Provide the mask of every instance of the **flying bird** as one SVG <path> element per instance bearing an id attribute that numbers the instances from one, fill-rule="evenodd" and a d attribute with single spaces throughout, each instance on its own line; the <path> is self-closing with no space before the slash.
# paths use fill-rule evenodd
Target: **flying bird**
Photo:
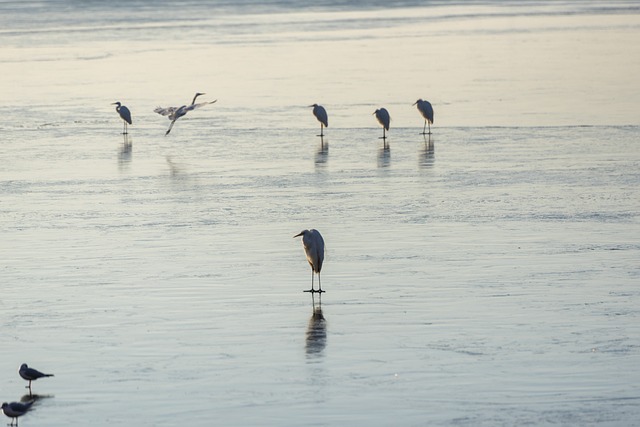
<path id="1" fill-rule="evenodd" d="M 389 114 L 387 110 L 385 108 L 381 108 L 376 110 L 373 114 L 375 114 L 377 120 L 383 128 L 383 135 L 382 139 L 386 139 L 386 135 L 385 131 L 388 131 L 389 129 L 391 119 Z"/>
<path id="2" fill-rule="evenodd" d="M 48 377 L 55 376 L 52 374 L 46 374 L 39 371 L 35 369 L 31 368 L 24 362 L 20 367 L 18 372 L 21 377 L 25 380 L 29 381 L 29 385 L 24 388 L 29 388 L 31 391 L 31 382 L 44 377 Z"/>
<path id="3" fill-rule="evenodd" d="M 124 125 L 123 134 L 128 134 L 128 124 L 132 124 L 131 113 L 129 109 L 125 106 L 121 105 L 121 103 L 119 102 L 114 102 L 116 103 L 112 103 L 112 105 L 117 105 L 116 110 L 124 122 Z"/>
<path id="4" fill-rule="evenodd" d="M 293 237 L 297 237 L 302 236 L 302 242 L 307 259 L 312 271 L 312 288 L 304 292 L 309 292 L 313 293 L 318 292 L 320 293 L 325 292 L 321 288 L 320 274 L 324 259 L 324 241 L 320 233 L 314 229 L 304 230 Z M 314 274 L 318 274 L 319 287 L 317 291 L 314 288 Z"/>
<path id="5" fill-rule="evenodd" d="M 171 120 L 171 124 L 165 134 L 165 136 L 169 134 L 175 122 L 181 117 L 187 114 L 188 112 L 196 109 L 206 105 L 215 103 L 217 100 L 195 104 L 196 98 L 206 93 L 196 93 L 190 105 L 184 105 L 180 107 L 166 107 L 168 108 L 158 107 L 153 111 L 164 116 L 168 116 L 168 119 Z"/>
<path id="6" fill-rule="evenodd" d="M 417 108 L 425 120 L 425 124 L 423 130 L 423 135 L 431 134 L 430 125 L 434 123 L 434 113 L 433 108 L 430 102 L 426 101 L 427 100 L 418 99 L 413 105 L 417 104 Z M 426 131 L 427 124 L 429 125 L 429 129 L 428 134 Z"/>
<path id="7" fill-rule="evenodd" d="M 321 133 L 317 136 L 323 137 L 323 129 L 324 127 L 328 127 L 328 116 L 326 111 L 324 107 L 320 105 L 316 104 L 314 104 L 309 107 L 313 107 L 313 114 L 320 123 L 321 125 Z"/>
<path id="8" fill-rule="evenodd" d="M 24 403 L 16 402 L 12 402 L 10 403 L 4 402 L 1 407 L 3 412 L 7 417 L 12 418 L 11 424 L 12 426 L 15 420 L 15 426 L 18 427 L 18 418 L 26 413 L 30 408 L 33 405 L 34 401 L 29 401 Z"/>

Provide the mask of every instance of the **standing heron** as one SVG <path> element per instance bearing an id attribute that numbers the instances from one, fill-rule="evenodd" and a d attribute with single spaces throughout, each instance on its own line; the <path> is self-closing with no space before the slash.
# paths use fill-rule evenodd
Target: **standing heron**
<path id="1" fill-rule="evenodd" d="M 384 132 L 389 130 L 389 128 L 391 119 L 389 114 L 387 110 L 385 108 L 381 108 L 376 110 L 373 114 L 375 114 L 377 120 L 383 128 L 383 135 L 382 139 L 386 139 L 386 132 Z"/>
<path id="2" fill-rule="evenodd" d="M 190 105 L 184 105 L 180 107 L 166 107 L 168 108 L 158 107 L 153 111 L 164 116 L 168 116 L 168 119 L 171 120 L 171 124 L 165 134 L 165 136 L 169 134 L 176 120 L 185 115 L 190 111 L 194 110 L 208 104 L 214 104 L 217 100 L 195 104 L 196 98 L 206 93 L 196 93 Z"/>
<path id="3" fill-rule="evenodd" d="M 18 418 L 26 413 L 30 408 L 33 405 L 34 401 L 29 401 L 24 403 L 16 402 L 7 403 L 7 402 L 2 403 L 1 407 L 3 412 L 7 417 L 12 418 L 10 426 L 13 426 L 15 420 L 15 426 L 18 427 Z"/>
<path id="4" fill-rule="evenodd" d="M 424 126 L 422 135 L 431 134 L 430 125 L 434 123 L 434 113 L 433 108 L 430 102 L 426 101 L 427 100 L 418 99 L 413 105 L 417 104 L 417 108 L 426 121 Z M 429 129 L 428 134 L 426 131 L 427 124 L 429 125 Z"/>
<path id="5" fill-rule="evenodd" d="M 304 230 L 293 237 L 297 237 L 302 236 L 302 241 L 307 260 L 312 269 L 312 288 L 304 292 L 309 292 L 313 293 L 318 292 L 320 293 L 325 292 L 321 288 L 320 274 L 324 259 L 324 241 L 320 233 L 314 229 Z M 319 288 L 316 292 L 314 288 L 314 274 L 318 274 Z"/>
<path id="6" fill-rule="evenodd" d="M 326 111 L 324 107 L 320 105 L 316 104 L 314 104 L 309 107 L 313 107 L 313 114 L 321 124 L 321 133 L 317 136 L 323 137 L 323 129 L 324 127 L 328 127 L 328 116 Z"/>
<path id="7" fill-rule="evenodd" d="M 31 368 L 24 362 L 20 367 L 18 372 L 21 377 L 25 380 L 29 381 L 29 385 L 24 388 L 28 388 L 31 392 L 31 382 L 44 377 L 48 377 L 55 376 L 52 374 L 46 374 L 39 371 L 35 369 Z"/>
<path id="8" fill-rule="evenodd" d="M 110 105 L 117 105 L 116 110 L 124 122 L 124 125 L 123 134 L 128 134 L 128 124 L 132 124 L 131 114 L 130 110 L 119 102 L 115 102 Z"/>

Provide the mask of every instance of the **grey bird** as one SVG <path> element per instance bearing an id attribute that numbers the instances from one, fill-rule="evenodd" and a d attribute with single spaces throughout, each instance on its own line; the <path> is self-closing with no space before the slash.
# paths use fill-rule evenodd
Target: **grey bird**
<path id="1" fill-rule="evenodd" d="M 52 374 L 46 374 L 39 371 L 35 369 L 31 368 L 24 362 L 20 367 L 18 372 L 21 377 L 25 380 L 29 381 L 29 385 L 25 387 L 31 389 L 31 382 L 44 377 L 48 377 L 55 376 Z"/>
<path id="2" fill-rule="evenodd" d="M 122 118 L 124 123 L 123 134 L 128 134 L 128 128 L 127 124 L 132 124 L 131 112 L 130 111 L 127 107 L 123 105 L 122 106 L 120 102 L 114 102 L 116 103 L 112 103 L 112 105 L 117 105 L 116 110 L 121 118 Z"/>
<path id="3" fill-rule="evenodd" d="M 18 426 L 18 418 L 26 413 L 30 408 L 33 405 L 34 401 L 30 401 L 25 403 L 15 402 L 8 403 L 4 402 L 1 407 L 3 412 L 7 417 L 12 418 L 12 422 L 8 425 L 14 426 L 12 425 Z"/>
<path id="4" fill-rule="evenodd" d="M 431 103 L 427 101 L 422 99 L 418 99 L 413 105 L 417 105 L 417 108 L 422 116 L 425 120 L 425 123 L 422 134 L 424 135 L 431 134 L 430 125 L 434 123 L 434 111 Z M 427 133 L 426 131 L 427 124 L 429 126 L 429 130 Z"/>
<path id="5" fill-rule="evenodd" d="M 328 126 L 328 116 L 326 111 L 324 107 L 320 105 L 316 104 L 312 104 L 314 105 L 310 105 L 310 107 L 313 107 L 313 114 L 321 124 L 321 131 L 319 136 L 322 137 L 324 136 L 323 132 L 323 128 Z"/>
<path id="6" fill-rule="evenodd" d="M 383 135 L 380 139 L 386 139 L 386 132 L 384 132 L 389 130 L 391 118 L 388 112 L 385 108 L 379 108 L 373 113 L 376 117 L 377 120 L 383 128 Z"/>
<path id="7" fill-rule="evenodd" d="M 317 292 L 321 293 L 326 292 L 321 289 L 320 274 L 324 259 L 324 250 L 325 244 L 320 232 L 314 229 L 304 230 L 293 237 L 297 237 L 302 236 L 302 241 L 307 260 L 312 270 L 312 288 L 304 292 L 309 292 L 313 293 Z M 318 274 L 319 288 L 316 292 L 314 288 L 314 274 Z"/>
<path id="8" fill-rule="evenodd" d="M 188 112 L 196 109 L 208 104 L 214 104 L 217 100 L 195 104 L 195 100 L 200 96 L 206 93 L 196 93 L 190 105 L 183 105 L 180 107 L 166 107 L 168 108 L 158 107 L 153 110 L 160 115 L 167 116 L 171 120 L 171 124 L 165 134 L 165 136 L 169 134 L 175 122 L 181 117 L 185 116 Z"/>

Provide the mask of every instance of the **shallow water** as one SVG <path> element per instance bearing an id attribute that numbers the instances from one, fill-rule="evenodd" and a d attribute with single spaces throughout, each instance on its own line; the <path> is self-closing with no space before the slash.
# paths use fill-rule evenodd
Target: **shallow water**
<path id="1" fill-rule="evenodd" d="M 141 1 L 128 13 L 95 6 L 52 14 L 42 32 L 4 30 L 9 45 L 0 51 L 6 72 L 0 154 L 0 212 L 3 297 L 0 301 L 0 389 L 3 401 L 18 400 L 26 392 L 16 370 L 22 362 L 57 376 L 33 383 L 40 400 L 20 425 L 171 425 L 179 422 L 195 425 L 633 425 L 638 418 L 640 343 L 638 190 L 640 157 L 636 112 L 638 105 L 634 45 L 605 44 L 623 34 L 631 41 L 640 34 L 635 6 L 612 4 L 600 11 L 578 4 L 516 6 L 502 3 L 361 10 L 351 4 L 290 10 L 280 2 L 254 16 L 220 6 L 226 15 L 201 17 L 210 7 L 194 1 L 170 19 L 168 3 L 154 10 Z M 310 275 L 299 240 L 291 236 L 310 226 L 321 231 L 327 244 L 321 305 L 308 294 Z M 592 69 L 572 76 L 522 64 L 542 50 L 517 55 L 520 42 L 545 48 L 560 72 L 591 62 L 603 51 L 612 58 L 606 75 Z M 186 103 L 197 89 L 220 101 L 179 119 L 169 137 L 163 136 L 169 121 L 152 113 L 153 106 Z M 419 96 L 432 100 L 437 115 L 433 134 L 428 140 L 419 134 L 423 123 L 411 103 Z M 331 124 L 322 145 L 308 105 L 316 101 L 327 105 Z M 371 112 L 384 101 L 394 119 L 386 149 Z M 127 138 L 119 134 L 122 124 L 109 103 L 119 100 L 130 107 L 135 121 Z M 329 38 L 310 42 L 315 20 L 344 24 L 321 30 Z M 564 59 L 567 45 L 597 40 L 574 59 Z M 424 45 L 435 37 L 440 63 L 434 70 Z M 417 63 L 430 70 L 426 95 L 419 89 Z M 612 108 L 593 111 L 581 103 L 605 98 Z M 82 31 L 89 16 L 98 31 Z M 584 81 L 598 81 L 587 90 L 576 89 Z M 512 63 L 509 71 L 490 58 Z M 26 15 L 14 9 L 12 23 Z M 56 31 L 67 24 L 78 31 Z M 112 25 L 129 15 L 129 24 Z M 382 51 L 390 60 L 374 60 Z"/>

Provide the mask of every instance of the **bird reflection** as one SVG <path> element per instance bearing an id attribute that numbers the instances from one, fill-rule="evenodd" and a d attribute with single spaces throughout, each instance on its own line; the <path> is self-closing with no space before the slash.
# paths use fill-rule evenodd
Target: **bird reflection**
<path id="1" fill-rule="evenodd" d="M 329 146 L 328 141 L 326 142 L 324 141 L 324 137 L 321 136 L 321 142 L 319 146 L 315 155 L 315 164 L 318 165 L 324 165 L 327 163 L 328 157 Z"/>
<path id="2" fill-rule="evenodd" d="M 39 400 L 43 399 L 52 398 L 54 397 L 54 395 L 46 394 L 25 394 L 20 398 L 20 402 L 26 403 L 24 402 L 34 401 L 34 403 Z"/>
<path id="3" fill-rule="evenodd" d="M 124 134 L 124 139 L 123 143 L 120 147 L 120 149 L 118 158 L 118 162 L 121 167 L 126 165 L 130 163 L 132 158 L 132 141 L 128 134 Z"/>
<path id="4" fill-rule="evenodd" d="M 326 329 L 326 320 L 323 314 L 321 306 L 321 293 L 318 297 L 318 303 L 316 304 L 314 295 L 312 293 L 313 311 L 311 318 L 309 320 L 306 333 L 306 344 L 305 349 L 308 357 L 316 357 L 321 356 L 326 345 L 327 336 Z"/>
<path id="5" fill-rule="evenodd" d="M 390 165 L 391 157 L 390 158 L 391 155 L 389 146 L 385 144 L 385 146 L 384 147 L 379 149 L 378 154 L 378 167 L 382 168 L 386 168 Z"/>
<path id="6" fill-rule="evenodd" d="M 432 167 L 435 161 L 435 153 L 434 142 L 430 135 L 428 134 L 424 136 L 424 146 L 420 153 L 419 163 L 421 167 Z"/>
<path id="7" fill-rule="evenodd" d="M 171 177 L 175 178 L 181 176 L 183 172 L 182 168 L 172 160 L 171 156 L 167 155 L 166 158 L 166 162 L 169 167 Z"/>

